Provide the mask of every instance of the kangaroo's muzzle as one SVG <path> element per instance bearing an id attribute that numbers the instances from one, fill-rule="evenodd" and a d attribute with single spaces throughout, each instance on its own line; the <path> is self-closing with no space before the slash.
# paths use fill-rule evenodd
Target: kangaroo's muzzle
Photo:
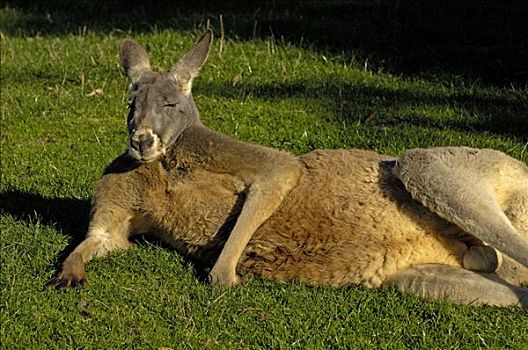
<path id="1" fill-rule="evenodd" d="M 165 153 L 165 148 L 157 135 L 151 129 L 147 128 L 143 128 L 135 131 L 130 137 L 129 150 L 129 154 L 134 158 L 140 161 L 144 162 L 148 162 L 156 159 Z"/>

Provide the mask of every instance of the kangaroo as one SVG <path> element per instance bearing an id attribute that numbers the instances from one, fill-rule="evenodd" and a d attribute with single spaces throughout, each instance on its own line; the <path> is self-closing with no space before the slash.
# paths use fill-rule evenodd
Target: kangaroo
<path id="1" fill-rule="evenodd" d="M 528 290 L 520 285 L 528 282 L 528 166 L 498 151 L 455 147 L 410 150 L 396 158 L 362 150 L 318 150 L 296 157 L 287 152 L 235 140 L 203 126 L 191 93 L 192 83 L 207 58 L 213 33 L 208 30 L 189 51 L 184 54 L 171 69 L 163 73 L 152 72 L 147 51 L 132 39 L 123 40 L 120 50 L 120 62 L 131 82 L 128 122 L 129 143 L 127 151 L 110 164 L 97 184 L 92 200 L 91 217 L 87 236 L 64 261 L 60 270 L 45 286 L 61 289 L 86 283 L 85 263 L 131 246 L 130 237 L 137 234 L 154 234 L 183 254 L 210 267 L 209 280 L 211 284 L 233 286 L 255 276 L 281 281 L 295 279 L 314 285 L 340 286 L 357 283 L 369 288 L 394 288 L 426 298 L 450 300 L 457 303 L 528 307 Z"/>

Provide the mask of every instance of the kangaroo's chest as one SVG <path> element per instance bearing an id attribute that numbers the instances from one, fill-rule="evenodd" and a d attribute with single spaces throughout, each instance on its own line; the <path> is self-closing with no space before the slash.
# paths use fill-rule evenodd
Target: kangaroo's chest
<path id="1" fill-rule="evenodd" d="M 201 169 L 171 169 L 165 175 L 165 182 L 161 189 L 152 190 L 146 189 L 147 196 L 144 206 L 149 216 L 158 228 L 157 235 L 171 245 L 189 255 L 194 256 L 199 255 L 202 260 L 206 250 L 217 251 L 233 227 L 245 199 L 244 184 L 237 178 L 228 174 L 217 173 Z"/>

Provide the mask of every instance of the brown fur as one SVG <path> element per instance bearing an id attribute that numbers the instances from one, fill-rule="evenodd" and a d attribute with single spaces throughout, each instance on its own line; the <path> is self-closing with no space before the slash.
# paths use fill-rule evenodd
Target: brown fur
<path id="1" fill-rule="evenodd" d="M 93 198 L 90 226 L 87 237 L 64 262 L 62 270 L 47 286 L 62 288 L 85 282 L 84 265 L 94 257 L 101 257 L 114 250 L 127 249 L 131 235 L 148 232 L 159 237 L 182 253 L 213 268 L 213 283 L 232 285 L 255 275 L 280 281 L 295 279 L 311 284 L 337 285 L 360 284 L 369 288 L 392 286 L 402 291 L 416 293 L 424 297 L 444 298 L 463 303 L 483 303 L 501 305 L 528 305 L 528 291 L 517 286 L 528 281 L 527 268 L 506 256 L 501 266 L 501 256 L 491 247 L 487 249 L 479 230 L 467 231 L 452 222 L 464 220 L 466 206 L 479 204 L 463 202 L 454 207 L 436 202 L 434 192 L 441 198 L 449 199 L 457 193 L 442 190 L 451 182 L 464 181 L 465 165 L 450 155 L 450 149 L 437 149 L 418 154 L 428 164 L 439 157 L 454 169 L 447 178 L 436 178 L 433 172 L 425 177 L 418 163 L 412 161 L 412 152 L 398 159 L 362 150 L 318 150 L 297 158 L 285 152 L 237 141 L 208 129 L 195 118 L 178 130 L 173 141 L 160 156 L 148 162 L 138 162 L 149 149 L 138 148 L 119 157 L 109 166 L 96 188 Z M 490 180 L 483 174 L 485 182 L 493 185 L 493 197 L 503 215 L 523 242 L 528 241 L 528 191 L 517 186 L 523 179 L 516 170 L 521 163 L 497 152 L 501 157 L 480 159 L 492 167 L 501 166 L 501 178 Z M 137 76 L 149 76 L 149 83 L 138 81 L 138 88 L 151 100 L 159 78 L 126 66 Z M 202 40 L 211 41 L 207 36 L 199 42 L 201 65 L 207 52 Z M 464 266 L 477 266 L 481 273 L 464 270 Z M 189 108 L 194 106 L 191 94 L 182 93 L 189 101 Z M 158 130 L 147 123 L 141 125 L 154 133 Z M 433 185 L 438 181 L 445 181 L 439 190 Z M 131 141 L 138 127 L 136 123 L 131 130 Z M 158 137 L 161 143 L 167 138 L 161 132 Z M 519 253 L 505 243 L 506 250 Z M 460 152 L 476 153 L 471 148 Z M 147 114 L 141 120 L 155 117 Z M 141 142 L 148 143 L 143 134 Z M 135 46 L 127 42 L 127 49 Z"/>

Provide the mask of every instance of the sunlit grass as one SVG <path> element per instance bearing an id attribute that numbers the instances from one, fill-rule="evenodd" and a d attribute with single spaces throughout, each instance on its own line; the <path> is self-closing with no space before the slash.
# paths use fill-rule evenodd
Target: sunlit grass
<path id="1" fill-rule="evenodd" d="M 233 289 L 213 288 L 199 281 L 181 256 L 161 246 L 140 240 L 131 252 L 91 263 L 88 267 L 88 287 L 60 293 L 43 290 L 43 284 L 52 274 L 65 246 L 82 238 L 88 219 L 89 197 L 104 167 L 126 148 L 125 108 L 127 83 L 117 64 L 117 49 L 126 32 L 101 33 L 80 28 L 78 32 L 62 35 L 16 35 L 1 33 L 1 203 L 0 342 L 4 348 L 209 348 L 337 348 L 523 348 L 528 342 L 528 314 L 521 310 L 469 307 L 421 300 L 389 291 L 368 291 L 358 287 L 336 289 L 307 287 L 295 282 L 280 284 L 257 280 Z M 227 39 L 220 54 L 217 40 L 202 74 L 195 80 L 194 96 L 205 124 L 238 139 L 284 149 L 299 154 L 318 148 L 364 148 L 395 155 L 407 148 L 449 145 L 496 148 L 528 163 L 526 110 L 528 91 L 517 87 L 483 85 L 458 77 L 441 75 L 433 78 L 408 77 L 373 71 L 345 55 L 325 53 L 308 45 L 297 45 L 270 37 L 247 40 Z M 200 28 L 193 31 L 158 30 L 137 35 L 137 39 L 148 47 L 154 67 L 167 69 L 200 34 Z M 5 21 L 17 14 L 7 8 L 2 15 Z"/>

